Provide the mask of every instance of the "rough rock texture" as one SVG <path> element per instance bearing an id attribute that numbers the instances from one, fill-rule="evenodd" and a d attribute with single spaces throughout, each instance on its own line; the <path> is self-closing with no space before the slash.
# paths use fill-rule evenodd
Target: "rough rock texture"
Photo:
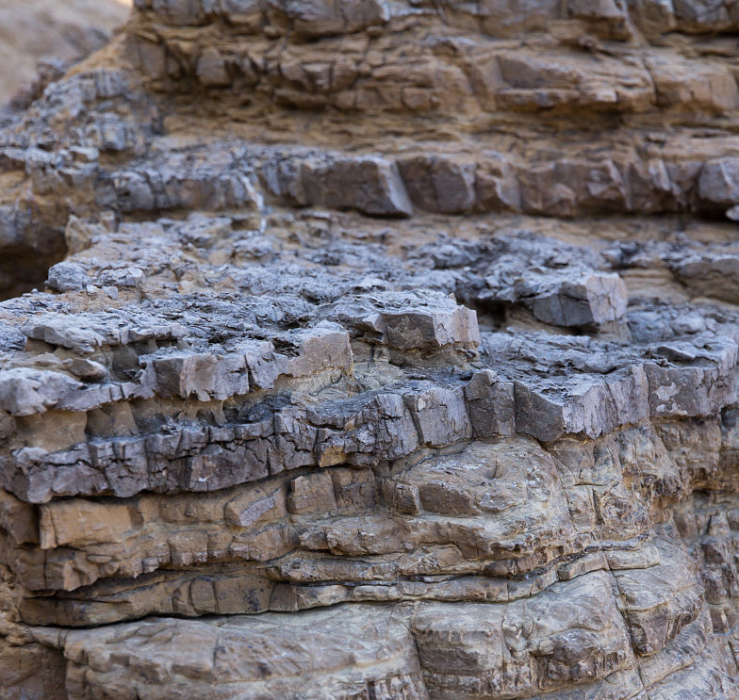
<path id="1" fill-rule="evenodd" d="M 739 242 L 739 149 L 735 137 L 739 115 L 739 6 L 727 0 L 489 0 L 461 2 L 319 0 L 137 0 L 132 18 L 110 45 L 50 84 L 25 112 L 8 116 L 0 133 L 0 372 L 0 697 L 11 700 L 732 700 L 739 699 Z"/>

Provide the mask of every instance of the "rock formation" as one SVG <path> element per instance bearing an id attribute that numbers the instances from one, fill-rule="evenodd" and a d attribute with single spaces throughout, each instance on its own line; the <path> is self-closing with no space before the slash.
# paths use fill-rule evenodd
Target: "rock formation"
<path id="1" fill-rule="evenodd" d="M 739 6 L 732 0 L 137 0 L 131 19 L 108 46 L 50 84 L 25 112 L 7 116 L 0 137 L 0 399 L 0 694 L 4 700 L 735 700 L 739 695 L 739 410 L 736 379 L 739 342 L 739 87 Z"/>
<path id="2" fill-rule="evenodd" d="M 0 59 L 4 68 L 0 73 L 0 109 L 5 102 L 14 98 L 18 109 L 38 95 L 48 81 L 61 77 L 68 62 L 76 61 L 103 47 L 110 38 L 110 33 L 125 22 L 133 0 L 4 0 L 0 6 Z M 40 60 L 41 78 L 32 85 Z"/>

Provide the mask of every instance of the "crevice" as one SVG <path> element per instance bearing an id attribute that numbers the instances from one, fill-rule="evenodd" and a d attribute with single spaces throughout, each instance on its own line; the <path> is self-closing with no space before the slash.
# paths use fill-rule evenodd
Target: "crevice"
<path id="1" fill-rule="evenodd" d="M 22 245 L 13 246 L 0 251 L 0 301 L 4 301 L 21 296 L 36 289 L 42 289 L 50 267 L 63 260 L 68 252 L 63 244 L 48 253 L 42 253 L 28 246 Z"/>

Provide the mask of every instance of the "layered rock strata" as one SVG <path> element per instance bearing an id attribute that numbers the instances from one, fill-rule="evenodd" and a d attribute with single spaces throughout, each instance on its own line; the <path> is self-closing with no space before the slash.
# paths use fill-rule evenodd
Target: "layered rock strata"
<path id="1" fill-rule="evenodd" d="M 518 2 L 274 2 L 267 0 L 140 0 L 125 30 L 103 51 L 77 66 L 0 131 L 0 397 L 0 690 L 8 700 L 266 700 L 514 700 L 736 700 L 739 696 L 739 577 L 735 552 L 739 534 L 739 405 L 736 380 L 739 343 L 739 158 L 736 141 L 739 12 L 730 2 Z"/>

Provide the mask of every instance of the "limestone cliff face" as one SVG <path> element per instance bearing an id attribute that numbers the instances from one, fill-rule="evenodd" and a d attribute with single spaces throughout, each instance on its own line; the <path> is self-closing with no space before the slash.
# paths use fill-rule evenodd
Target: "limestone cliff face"
<path id="1" fill-rule="evenodd" d="M 13 700 L 738 700 L 739 691 L 739 411 L 737 388 L 739 333 L 739 87 L 739 5 L 729 0 L 448 0 L 138 0 L 126 29 L 107 48 L 74 68 L 0 131 L 0 320 L 0 698 Z"/>

